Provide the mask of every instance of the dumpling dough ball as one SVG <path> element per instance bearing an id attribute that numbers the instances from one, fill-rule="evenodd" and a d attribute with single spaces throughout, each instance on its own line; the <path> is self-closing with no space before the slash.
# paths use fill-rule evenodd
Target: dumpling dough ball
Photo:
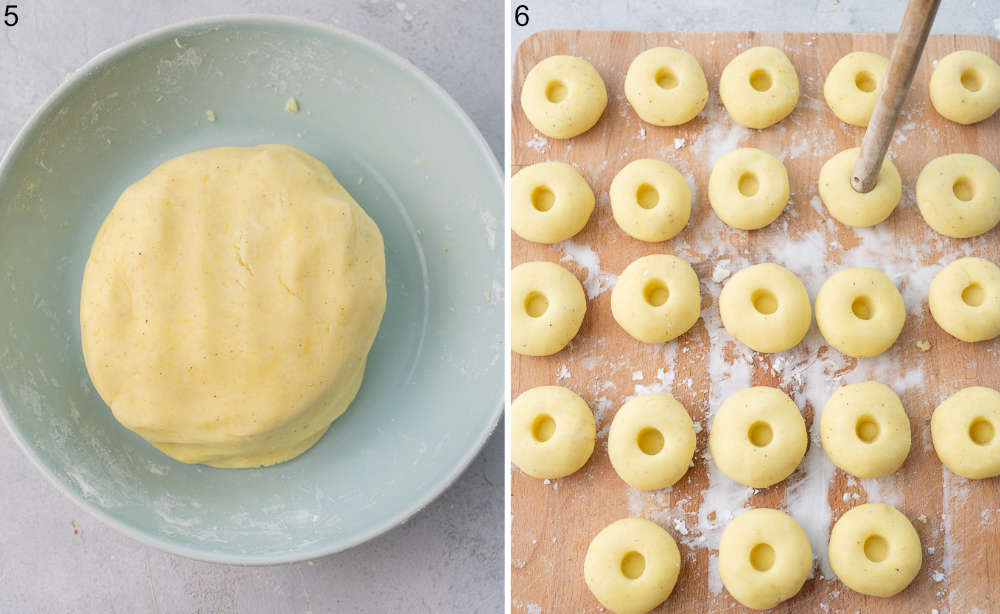
<path id="1" fill-rule="evenodd" d="M 851 182 L 854 166 L 861 148 L 851 148 L 840 152 L 827 161 L 820 170 L 818 184 L 819 195 L 830 214 L 841 223 L 854 227 L 868 227 L 873 226 L 887 219 L 896 208 L 901 198 L 902 186 L 900 174 L 888 156 L 884 158 L 875 186 L 870 192 L 864 193 L 857 192 L 853 187 Z"/>
<path id="2" fill-rule="evenodd" d="M 824 407 L 820 419 L 820 427 L 822 446 L 834 464 L 846 472 L 860 478 L 874 478 L 891 474 L 900 468 L 908 455 L 911 443 L 911 433 L 909 419 L 898 396 L 890 387 L 878 382 L 871 381 L 846 385 L 840 388 L 833 394 Z"/>
<path id="3" fill-rule="evenodd" d="M 510 404 L 511 461 L 526 474 L 541 479 L 554 479 L 568 476 L 581 468 L 591 456 L 595 444 L 596 428 L 594 417 L 589 407 L 583 399 L 573 391 L 561 386 L 540 386 L 526 391 Z"/>
<path id="4" fill-rule="evenodd" d="M 1000 335 L 1000 267 L 989 261 L 974 257 L 966 257 L 955 260 L 939 272 L 931 282 L 929 290 L 929 306 L 932 315 L 939 326 L 954 337 L 967 342 L 974 342 L 990 340 Z"/>
<path id="5" fill-rule="evenodd" d="M 653 159 L 642 159 L 633 161 L 620 170 L 612 181 L 609 192 L 614 219 L 624 232 L 637 239 L 649 242 L 667 241 L 683 230 L 690 218 L 692 196 L 690 187 L 683 175 L 668 163 Z"/>
<path id="6" fill-rule="evenodd" d="M 627 71 L 624 87 L 627 99 L 642 120 L 658 126 L 676 126 L 690 121 L 704 108 L 708 98 L 708 86 L 704 73 L 696 58 L 686 51 L 669 47 L 657 47 L 645 51 L 635 58 Z"/>
<path id="7" fill-rule="evenodd" d="M 611 302 L 612 315 L 622 328 L 637 340 L 649 343 L 661 343 L 674 339 L 689 330 L 699 318 L 701 301 L 699 281 L 691 265 L 674 255 L 656 254 L 640 258 L 629 264 L 619 277 L 612 291 Z"/>
<path id="8" fill-rule="evenodd" d="M 525 167 L 511 178 L 511 224 L 513 231 L 523 238 L 534 242 L 551 244 L 570 238 L 584 228 L 595 206 L 595 197 L 588 183 L 575 168 L 562 162 L 544 162 Z"/>
<path id="9" fill-rule="evenodd" d="M 675 483 L 687 472 L 695 451 L 696 437 L 692 420 L 683 405 L 667 394 L 647 394 L 634 397 L 623 405 L 615 415 L 609 431 L 608 450 L 611 463 L 618 475 L 632 487 L 642 490 L 655 490 L 669 487 Z"/>
<path id="10" fill-rule="evenodd" d="M 586 312 L 586 299 L 582 286 L 577 278 L 562 266 L 550 262 L 537 261 L 520 264 L 511 271 L 511 344 L 514 351 L 524 355 L 547 356 L 562 350 L 577 334 Z"/>
<path id="11" fill-rule="evenodd" d="M 882 85 L 888 65 L 888 59 L 878 54 L 869 52 L 851 52 L 839 59 L 831 69 L 824 83 L 824 96 L 830 108 L 841 121 L 856 126 L 867 126 Z"/>
<path id="12" fill-rule="evenodd" d="M 764 488 L 782 481 L 794 471 L 804 456 L 807 446 L 807 434 L 804 420 L 797 406 L 787 394 L 776 388 L 759 386 L 740 391 L 728 398 L 716 412 L 710 428 L 709 443 L 713 459 L 720 470 L 734 481 L 755 488 Z"/>
<path id="13" fill-rule="evenodd" d="M 916 198 L 919 209 L 926 223 L 939 233 L 955 238 L 965 238 L 977 236 L 991 230 L 1000 220 L 1000 172 L 987 160 L 975 154 L 951 154 L 936 158 L 928 163 L 921 172 L 916 183 Z"/>
<path id="14" fill-rule="evenodd" d="M 668 532 L 653 522 L 640 518 L 626 518 L 613 522 L 597 534 L 591 542 L 584 560 L 585 582 L 592 593 L 603 606 L 615 614 L 644 614 L 654 609 L 669 597 L 677 581 L 681 564 L 680 554 L 675 541 Z"/>
<path id="15" fill-rule="evenodd" d="M 749 230 L 763 228 L 775 220 L 781 214 L 789 200 L 789 182 L 786 169 L 779 160 L 767 152 L 753 148 L 742 148 L 726 154 L 718 160 L 712 170 L 709 181 L 709 201 L 713 209 L 722 221 L 735 228 Z"/>
<path id="16" fill-rule="evenodd" d="M 779 49 L 767 46 L 752 47 L 735 57 L 724 69 L 721 75 L 719 87 L 720 97 L 726 109 L 734 121 L 748 128 L 763 129 L 780 121 L 793 111 L 799 96 L 799 83 L 795 69 L 788 57 Z"/>
<path id="17" fill-rule="evenodd" d="M 937 112 L 946 118 L 961 124 L 972 124 L 988 118 L 994 114 L 1000 106 L 1000 65 L 989 57 L 979 52 L 970 50 L 961 50 L 950 53 L 939 61 L 932 73 L 929 83 L 929 92 L 931 101 Z"/>
<path id="18" fill-rule="evenodd" d="M 1000 393 L 990 388 L 977 386 L 963 389 L 946 399 L 934 410 L 931 420 L 931 431 L 934 448 L 941 462 L 955 474 L 971 479 L 984 479 L 1000 475 Z"/>
<path id="19" fill-rule="evenodd" d="M 80 311 L 82 349 L 93 384 L 118 421 L 176 460 L 222 467 L 258 467 L 284 462 L 309 449 L 353 400 L 362 382 L 367 356 L 379 327 L 386 301 L 384 246 L 379 229 L 322 162 L 291 146 L 264 145 L 256 147 L 227 147 L 193 152 L 167 161 L 124 191 L 95 237 L 83 278 Z"/>
<path id="20" fill-rule="evenodd" d="M 821 333 L 829 344 L 846 355 L 858 358 L 876 356 L 890 348 L 902 330 L 906 314 L 903 299 L 893 283 L 882 271 L 864 267 L 856 267 L 839 271 L 824 282 L 817 295 L 815 306 L 816 321 Z"/>
<path id="21" fill-rule="evenodd" d="M 782 266 L 772 263 L 763 263 L 745 268 L 728 279 L 719 296 L 719 309 L 723 324 L 728 332 L 755 351 L 767 353 L 780 352 L 795 346 L 802 340 L 808 331 L 812 320 L 811 302 L 805 287 L 795 274 Z"/>
<path id="22" fill-rule="evenodd" d="M 790 515 L 774 509 L 759 508 L 742 513 L 727 525 L 721 536 L 718 559 L 720 577 L 728 592 L 743 605 L 757 610 L 770 609 L 799 593 L 812 568 L 812 551 L 805 531 Z"/>
<path id="23" fill-rule="evenodd" d="M 869 503 L 857 506 L 845 513 L 832 527 L 829 545 L 829 560 L 834 571 L 840 580 L 851 589 L 862 594 L 880 597 L 891 597 L 906 588 L 916 576 L 922 563 L 922 547 L 918 535 L 911 522 L 895 508 L 883 503 Z"/>
<path id="24" fill-rule="evenodd" d="M 529 71 L 522 88 L 521 97 L 522 108 L 529 122 L 541 133 L 551 138 L 568 139 L 582 134 L 595 125 L 600 118 L 607 104 L 607 94 L 604 82 L 594 66 L 581 58 L 565 55 L 556 55 L 544 59 Z"/>

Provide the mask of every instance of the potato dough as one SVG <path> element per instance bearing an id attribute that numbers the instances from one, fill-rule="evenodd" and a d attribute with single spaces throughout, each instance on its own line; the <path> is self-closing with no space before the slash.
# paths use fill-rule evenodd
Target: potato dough
<path id="1" fill-rule="evenodd" d="M 676 126 L 690 121 L 704 108 L 708 98 L 708 84 L 696 57 L 685 51 L 669 47 L 657 47 L 645 51 L 635 58 L 627 71 L 624 88 L 627 99 L 642 120 L 658 126 Z"/>
<path id="2" fill-rule="evenodd" d="M 989 57 L 979 52 L 968 50 L 961 50 L 950 53 L 939 61 L 932 73 L 929 83 L 929 94 L 934 107 L 943 117 L 962 124 L 969 124 L 979 122 L 992 116 L 1000 106 L 1000 66 Z"/>
<path id="3" fill-rule="evenodd" d="M 1000 437 L 996 434 L 1000 426 L 1000 393 L 990 388 L 977 386 L 962 389 L 941 403 L 933 412 L 931 422 L 932 441 L 936 452 L 943 464 L 956 474 L 971 479 L 984 479 L 1000 475 Z"/>
<path id="4" fill-rule="evenodd" d="M 604 82 L 592 64 L 580 58 L 566 55 L 555 55 L 542 60 L 531 69 L 525 79 L 521 94 L 521 105 L 526 116 L 535 129 L 551 138 L 567 139 L 580 135 L 595 125 L 600 118 L 607 104 L 607 94 Z"/>
<path id="5" fill-rule="evenodd" d="M 788 57 L 780 50 L 773 47 L 760 46 L 748 49 L 729 62 L 721 74 L 719 87 L 720 97 L 725 107 L 734 121 L 748 128 L 763 129 L 780 121 L 793 111 L 799 96 L 799 83 L 795 69 Z"/>
<path id="6" fill-rule="evenodd" d="M 595 196 L 586 181 L 574 167 L 561 162 L 544 162 L 531 165 L 522 169 L 511 178 L 511 226 L 513 231 L 526 240 L 549 244 L 558 242 L 572 237 L 584 228 L 595 206 Z"/>
<path id="7" fill-rule="evenodd" d="M 619 277 L 612 291 L 611 302 L 612 315 L 622 328 L 637 340 L 649 343 L 660 343 L 674 339 L 689 330 L 696 322 L 700 314 L 700 288 L 697 276 L 690 264 L 675 256 L 663 254 L 655 254 L 637 259 L 628 266 Z"/>
<path id="8" fill-rule="evenodd" d="M 120 422 L 178 461 L 225 467 L 256 467 L 287 461 L 311 447 L 355 397 L 363 377 L 367 356 L 379 326 L 386 302 L 384 247 L 378 228 L 320 161 L 294 148 L 279 144 L 254 147 L 227 147 L 194 152 L 167 161 L 124 191 L 97 234 L 85 269 L 81 298 L 81 339 L 87 368 L 95 387 Z"/>
<path id="9" fill-rule="evenodd" d="M 573 391 L 560 386 L 539 386 L 524 392 L 510 405 L 511 461 L 527 474 L 540 479 L 556 479 L 572 474 L 581 468 L 591 456 L 595 443 L 596 429 L 594 417 L 587 403 Z"/>
<path id="10" fill-rule="evenodd" d="M 891 474 L 900 468 L 908 455 L 911 443 L 911 433 L 909 419 L 898 396 L 890 387 L 878 382 L 870 381 L 842 386 L 833 394 L 824 407 L 820 419 L 821 442 L 825 451 L 835 465 L 846 472 L 861 478 L 874 478 Z"/>
<path id="11" fill-rule="evenodd" d="M 762 150 L 751 148 L 742 148 L 726 154 L 718 160 L 712 170 L 709 181 L 709 201 L 712 208 L 722 221 L 736 229 L 753 230 L 765 227 L 779 217 L 789 200 L 789 182 L 786 168 L 777 158 Z"/>
<path id="12" fill-rule="evenodd" d="M 989 261 L 974 257 L 966 257 L 955 260 L 939 272 L 931 282 L 929 290 L 929 305 L 932 315 L 941 328 L 961 341 L 972 342 L 990 340 L 1000 335 L 1000 267 Z"/>
<path id="13" fill-rule="evenodd" d="M 906 317 L 905 305 L 899 292 L 889 278 L 881 271 L 864 267 L 856 267 L 839 271 L 824 282 L 817 295 L 815 306 L 816 321 L 821 333 L 829 344 L 843 353 L 853 357 L 871 357 L 882 353 L 891 347 L 902 330 Z"/>
<path id="14" fill-rule="evenodd" d="M 951 154 L 936 158 L 928 163 L 919 174 L 916 184 L 916 198 L 919 209 L 926 223 L 939 233 L 955 238 L 967 238 L 980 235 L 992 229 L 1000 220 L 1000 172 L 987 160 L 975 154 Z"/>
<path id="15" fill-rule="evenodd" d="M 584 562 L 585 582 L 592 593 L 603 606 L 615 614 L 644 614 L 654 609 L 669 597 L 677 581 L 681 564 L 680 554 L 675 541 L 668 532 L 653 522 L 640 518 L 625 518 L 612 523 L 595 536 L 587 550 Z"/>
<path id="16" fill-rule="evenodd" d="M 683 230 L 689 220 L 692 200 L 691 190 L 685 178 L 668 163 L 653 159 L 642 159 L 631 162 L 618 172 L 612 181 L 609 192 L 613 216 L 622 230 L 631 236 L 643 241 L 656 242 L 668 240 Z"/>
<path id="17" fill-rule="evenodd" d="M 718 559 L 720 577 L 728 592 L 738 601 L 748 607 L 759 610 L 772 608 L 799 593 L 812 568 L 812 550 L 804 530 L 790 515 L 774 509 L 760 508 L 742 513 L 727 525 L 721 536 Z"/>
<path id="18" fill-rule="evenodd" d="M 852 148 L 839 152 L 823 165 L 819 173 L 818 188 L 821 199 L 832 216 L 843 224 L 854 227 L 868 227 L 873 226 L 887 219 L 896 208 L 901 198 L 902 186 L 900 174 L 888 156 L 885 157 L 874 187 L 870 192 L 864 193 L 857 192 L 852 185 L 853 168 L 861 148 Z"/>
<path id="19" fill-rule="evenodd" d="M 824 83 L 824 96 L 830 108 L 841 121 L 856 126 L 867 126 L 882 85 L 888 65 L 888 59 L 878 54 L 858 51 L 849 53 L 838 60 L 831 69 Z"/>
<path id="20" fill-rule="evenodd" d="M 808 439 L 804 421 L 798 407 L 787 394 L 776 388 L 760 386 L 740 391 L 728 398 L 717 411 L 710 426 L 709 443 L 712 456 L 719 469 L 734 481 L 755 488 L 765 488 L 783 480 L 794 471 L 805 454 Z"/>
<path id="21" fill-rule="evenodd" d="M 586 298 L 581 284 L 573 274 L 559 265 L 551 262 L 536 261 L 521 264 L 511 271 L 511 312 L 510 321 L 512 350 L 521 354 L 536 356 L 546 356 L 559 352 L 577 335 L 586 311 Z"/>
<path id="22" fill-rule="evenodd" d="M 655 490 L 669 487 L 678 481 L 688 470 L 695 450 L 696 436 L 692 420 L 683 405 L 667 394 L 643 394 L 635 397 L 625 403 L 615 415 L 610 428 L 608 442 L 608 451 L 611 463 L 618 475 L 633 488 L 644 490 Z"/>
<path id="23" fill-rule="evenodd" d="M 853 508 L 844 514 L 833 526 L 829 544 L 829 557 L 832 568 L 840 580 L 851 589 L 862 594 L 880 597 L 891 597 L 906 588 L 916 576 L 922 563 L 921 543 L 912 523 L 894 507 L 881 503 L 868 503 Z"/>
<path id="24" fill-rule="evenodd" d="M 723 324 L 728 332 L 755 351 L 767 353 L 779 352 L 792 348 L 804 338 L 809 329 L 812 319 L 811 301 L 804 285 L 790 270 L 773 263 L 763 263 L 745 268 L 728 279 L 719 295 L 719 309 Z"/>

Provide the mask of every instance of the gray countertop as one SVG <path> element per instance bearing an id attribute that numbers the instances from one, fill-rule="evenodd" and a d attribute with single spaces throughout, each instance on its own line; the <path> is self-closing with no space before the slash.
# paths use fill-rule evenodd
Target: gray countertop
<path id="1" fill-rule="evenodd" d="M 242 567 L 203 563 L 158 551 L 120 535 L 75 506 L 52 487 L 18 449 L 5 429 L 0 428 L 0 613 L 182 613 L 435 612 L 499 612 L 503 603 L 503 432 L 499 428 L 461 478 L 437 500 L 398 529 L 348 551 L 309 562 L 269 567 Z M 19 1 L 20 23 L 11 29 L 0 25 L 0 152 L 5 151 L 24 122 L 65 77 L 102 50 L 153 29 L 192 18 L 235 13 L 271 13 L 306 18 L 350 30 L 382 44 L 413 62 L 448 91 L 473 119 L 500 160 L 503 149 L 503 15 L 495 0 L 356 0 L 288 2 L 252 0 L 133 2 Z"/>
<path id="2" fill-rule="evenodd" d="M 571 11 L 564 10 L 568 2 L 528 0 L 511 0 L 513 5 L 527 4 L 530 18 L 527 27 L 511 26 L 511 58 L 521 42 L 535 32 L 548 29 L 735 31 L 799 32 L 878 32 L 898 30 L 906 5 L 905 0 L 622 0 L 574 0 Z M 993 0 L 943 0 L 932 29 L 932 33 L 964 33 L 1000 36 L 1000 4 Z"/>

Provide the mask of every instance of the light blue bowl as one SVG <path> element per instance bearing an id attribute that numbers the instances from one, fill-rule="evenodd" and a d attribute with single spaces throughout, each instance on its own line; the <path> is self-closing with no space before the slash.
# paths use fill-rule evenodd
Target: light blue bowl
<path id="1" fill-rule="evenodd" d="M 156 31 L 101 54 L 59 88 L 27 124 L 0 164 L 0 412 L 17 442 L 55 486 L 82 507 L 124 533 L 164 550 L 203 560 L 247 564 L 277 563 L 311 558 L 351 547 L 403 522 L 453 482 L 479 450 L 501 414 L 503 382 L 503 197 L 498 165 L 469 119 L 437 85 L 406 61 L 357 36 L 317 24 L 281 18 L 256 16 L 206 19 Z M 388 305 L 359 396 L 316 446 L 291 462 L 265 469 L 225 470 L 176 463 L 118 424 L 90 384 L 80 349 L 78 303 L 84 265 L 97 229 L 123 189 L 169 158 L 209 146 L 289 143 L 324 161 L 378 224 L 387 244 Z M 302 105 L 299 114 L 285 113 L 285 101 L 293 95 Z"/>

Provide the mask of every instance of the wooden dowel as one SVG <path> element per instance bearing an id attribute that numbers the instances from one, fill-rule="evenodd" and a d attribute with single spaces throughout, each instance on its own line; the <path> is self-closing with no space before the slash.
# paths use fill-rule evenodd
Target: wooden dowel
<path id="1" fill-rule="evenodd" d="M 940 2 L 940 0 L 910 0 L 894 45 L 882 89 L 877 100 L 861 145 L 860 153 L 853 170 L 852 185 L 855 190 L 862 193 L 870 192 L 875 186 L 878 175 L 893 135 L 898 118 L 904 103 Z"/>

